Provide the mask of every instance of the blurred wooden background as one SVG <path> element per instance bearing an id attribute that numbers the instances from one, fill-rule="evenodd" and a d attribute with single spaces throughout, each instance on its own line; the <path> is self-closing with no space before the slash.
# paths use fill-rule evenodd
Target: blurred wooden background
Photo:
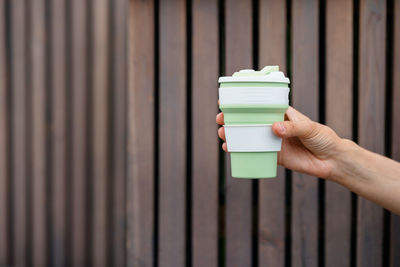
<path id="1" fill-rule="evenodd" d="M 400 218 L 332 183 L 280 168 L 278 178 L 267 180 L 240 180 L 230 178 L 229 159 L 221 150 L 216 125 L 218 76 L 232 74 L 235 70 L 278 64 L 291 79 L 291 104 L 313 119 L 329 125 L 344 137 L 353 139 L 366 148 L 400 161 L 400 0 L 394 0 L 223 0 L 0 0 L 0 266 L 294 266 L 400 266 Z"/>

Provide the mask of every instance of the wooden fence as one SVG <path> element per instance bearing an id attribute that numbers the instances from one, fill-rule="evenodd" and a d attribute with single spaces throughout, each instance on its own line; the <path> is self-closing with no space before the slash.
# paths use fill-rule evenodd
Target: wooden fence
<path id="1" fill-rule="evenodd" d="M 400 266 L 400 218 L 338 185 L 280 168 L 276 179 L 258 180 L 231 179 L 229 157 L 221 151 L 216 126 L 218 77 L 242 69 L 277 64 L 291 79 L 291 104 L 314 120 L 327 124 L 344 137 L 352 139 L 369 149 L 400 161 L 400 0 L 356 0 L 223 0 L 0 0 L 0 265 L 11 266 L 266 266 Z"/>

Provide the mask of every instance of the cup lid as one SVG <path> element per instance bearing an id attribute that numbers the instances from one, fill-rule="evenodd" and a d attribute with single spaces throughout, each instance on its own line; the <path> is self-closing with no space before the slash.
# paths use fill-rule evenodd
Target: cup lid
<path id="1" fill-rule="evenodd" d="M 285 83 L 290 84 L 290 79 L 284 76 L 283 72 L 279 71 L 279 66 L 265 66 L 262 70 L 258 71 L 251 69 L 244 69 L 234 73 L 232 76 L 228 76 L 220 77 L 218 81 L 219 83 L 228 82 L 272 82 Z"/>

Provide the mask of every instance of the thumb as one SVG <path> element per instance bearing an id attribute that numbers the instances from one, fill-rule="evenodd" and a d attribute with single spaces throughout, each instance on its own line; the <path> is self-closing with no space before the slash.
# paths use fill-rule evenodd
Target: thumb
<path id="1" fill-rule="evenodd" d="M 273 133 L 279 137 L 286 138 L 292 137 L 307 138 L 311 138 L 315 136 L 318 132 L 319 126 L 321 126 L 317 123 L 309 120 L 305 120 L 301 121 L 290 121 L 276 122 L 272 125 Z"/>

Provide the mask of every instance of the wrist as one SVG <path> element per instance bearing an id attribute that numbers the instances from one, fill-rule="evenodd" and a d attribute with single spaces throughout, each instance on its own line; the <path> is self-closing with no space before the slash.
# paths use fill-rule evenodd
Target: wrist
<path id="1" fill-rule="evenodd" d="M 341 138 L 338 143 L 335 150 L 336 150 L 332 157 L 333 166 L 332 171 L 328 179 L 339 183 L 349 175 L 349 171 L 351 171 L 351 161 L 354 160 L 354 154 L 358 153 L 356 152 L 360 147 L 356 143 L 349 139 Z"/>

